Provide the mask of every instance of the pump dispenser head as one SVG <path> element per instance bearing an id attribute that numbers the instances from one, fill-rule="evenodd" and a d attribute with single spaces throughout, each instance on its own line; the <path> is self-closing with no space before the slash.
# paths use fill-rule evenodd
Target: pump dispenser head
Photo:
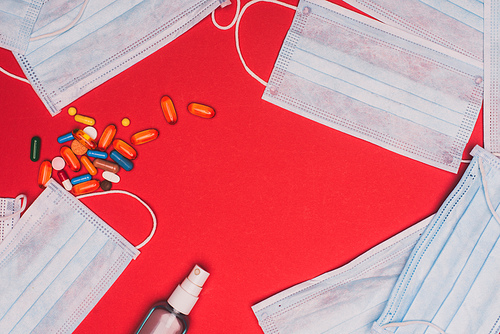
<path id="1" fill-rule="evenodd" d="M 209 275 L 210 274 L 197 265 L 195 265 L 188 277 L 184 279 L 182 283 L 178 285 L 172 294 L 167 301 L 174 309 L 183 314 L 188 315 L 194 306 L 198 299 L 203 286 Z"/>

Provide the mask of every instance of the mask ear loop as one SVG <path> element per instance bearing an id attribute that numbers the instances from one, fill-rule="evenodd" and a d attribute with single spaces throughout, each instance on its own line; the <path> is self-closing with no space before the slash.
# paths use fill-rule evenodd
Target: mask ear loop
<path id="1" fill-rule="evenodd" d="M 384 329 L 391 327 L 401 327 L 418 324 L 423 324 L 433 328 L 442 334 L 446 334 L 446 332 L 437 326 L 429 322 L 425 321 L 416 320 L 414 321 L 407 321 L 395 323 L 389 323 L 382 326 L 380 327 Z"/>
<path id="2" fill-rule="evenodd" d="M 110 191 L 103 192 L 91 193 L 77 196 L 76 199 L 83 199 L 81 198 L 96 196 L 110 194 L 122 194 L 130 196 L 138 201 L 147 208 L 150 213 L 152 217 L 153 222 L 153 226 L 151 231 L 148 237 L 141 243 L 134 248 L 140 249 L 147 244 L 151 240 L 155 233 L 157 228 L 157 220 L 156 216 L 151 208 L 140 198 L 138 196 L 126 191 L 120 190 L 108 190 Z"/>
<path id="3" fill-rule="evenodd" d="M 232 21 L 229 25 L 225 26 L 222 26 L 217 23 L 215 17 L 215 9 L 211 14 L 211 16 L 212 22 L 216 28 L 220 29 L 221 30 L 227 30 L 233 27 L 236 22 L 240 12 L 241 2 L 241 0 L 236 0 L 236 4 L 237 6 L 235 15 Z"/>
<path id="4" fill-rule="evenodd" d="M 5 220 L 13 218 L 21 213 L 25 210 L 27 203 L 27 199 L 26 195 L 22 194 L 19 194 L 15 199 L 14 203 L 20 202 L 20 209 L 9 215 L 8 216 L 0 217 L 0 220 Z"/>

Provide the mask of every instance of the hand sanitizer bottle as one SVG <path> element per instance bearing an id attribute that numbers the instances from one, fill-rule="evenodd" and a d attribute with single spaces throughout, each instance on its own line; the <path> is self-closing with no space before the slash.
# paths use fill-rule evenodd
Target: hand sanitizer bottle
<path id="1" fill-rule="evenodd" d="M 135 334 L 182 334 L 186 333 L 189 325 L 188 316 L 198 299 L 203 286 L 209 275 L 210 274 L 197 265 L 195 265 L 188 277 L 177 287 L 167 301 L 154 306 L 149 312 L 147 316 Z"/>

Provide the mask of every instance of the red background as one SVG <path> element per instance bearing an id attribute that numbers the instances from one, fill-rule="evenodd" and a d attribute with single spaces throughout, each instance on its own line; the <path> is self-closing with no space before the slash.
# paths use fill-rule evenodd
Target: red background
<path id="1" fill-rule="evenodd" d="M 113 187 L 137 194 L 153 208 L 160 222 L 156 235 L 124 272 L 80 326 L 76 333 L 132 333 L 153 303 L 166 298 L 197 263 L 211 273 L 191 316 L 190 333 L 262 333 L 250 306 L 284 289 L 343 265 L 370 248 L 435 212 L 458 181 L 466 166 L 457 174 L 449 173 L 393 153 L 374 145 L 316 123 L 261 100 L 264 87 L 244 72 L 235 48 L 234 29 L 222 32 L 213 26 L 209 17 L 162 49 L 73 103 L 81 114 L 94 117 L 99 134 L 110 122 L 118 125 L 117 137 L 128 141 L 133 132 L 155 127 L 161 134 L 156 141 L 137 147 L 138 157 L 132 172 L 120 171 L 122 181 Z M 55 139 L 80 125 L 69 116 L 66 109 L 52 118 L 30 86 L 0 74 L 1 139 L 0 144 L 0 197 L 13 197 L 24 192 L 31 204 L 41 192 L 36 182 L 40 162 L 57 156 L 61 146 Z M 294 13 L 291 9 L 261 2 L 247 10 L 240 27 L 241 49 L 250 68 L 267 81 Z M 151 219 L 146 209 L 132 199 L 119 195 L 81 200 L 91 209 L 134 244 L 140 243 L 149 233 Z M 171 96 L 178 113 L 178 124 L 170 125 L 164 120 L 159 101 L 163 95 Z M 202 119 L 187 113 L 187 106 L 191 101 L 211 105 L 217 111 L 214 119 Z M 0 66 L 19 75 L 23 74 L 11 53 L 0 48 Z M 35 134 L 42 137 L 41 161 L 30 161 L 30 140 Z M 218 23 L 227 24 L 232 20 L 236 5 L 217 10 Z M 464 157 L 475 144 L 482 144 L 482 120 L 480 116 Z M 130 118 L 131 126 L 121 126 L 122 117 Z"/>

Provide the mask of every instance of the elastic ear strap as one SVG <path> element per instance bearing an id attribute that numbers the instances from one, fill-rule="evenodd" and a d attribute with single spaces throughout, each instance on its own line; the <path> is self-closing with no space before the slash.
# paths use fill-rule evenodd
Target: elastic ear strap
<path id="1" fill-rule="evenodd" d="M 437 326 L 429 322 L 425 321 L 416 320 L 414 321 L 407 321 L 395 323 L 389 323 L 381 326 L 383 329 L 391 327 L 402 327 L 411 325 L 420 324 L 426 325 L 433 328 L 442 334 L 446 334 L 444 330 L 443 330 Z"/>
<path id="2" fill-rule="evenodd" d="M 17 206 L 17 202 L 20 201 L 20 209 L 9 215 L 8 216 L 0 217 L 0 220 L 5 220 L 10 219 L 18 215 L 25 210 L 27 203 L 27 199 L 26 195 L 22 194 L 21 194 L 17 196 L 14 201 L 14 205 Z"/>
<path id="3" fill-rule="evenodd" d="M 220 29 L 221 30 L 227 30 L 231 28 L 235 24 L 240 12 L 241 2 L 241 0 L 236 0 L 236 2 L 237 6 L 235 15 L 232 21 L 229 25 L 225 26 L 222 26 L 217 23 L 215 17 L 215 9 L 211 14 L 211 16 L 212 22 L 216 28 Z"/>
<path id="4" fill-rule="evenodd" d="M 151 231 L 149 235 L 143 242 L 136 246 L 135 245 L 136 249 L 140 249 L 147 244 L 151 240 L 155 233 L 157 228 L 157 220 L 156 216 L 151 208 L 140 198 L 136 195 L 126 191 L 120 190 L 108 190 L 110 191 L 103 192 L 99 192 L 86 194 L 78 196 L 75 198 L 81 199 L 81 198 L 111 194 L 122 194 L 130 196 L 137 200 L 148 209 L 152 217 L 153 222 L 153 226 Z"/>

